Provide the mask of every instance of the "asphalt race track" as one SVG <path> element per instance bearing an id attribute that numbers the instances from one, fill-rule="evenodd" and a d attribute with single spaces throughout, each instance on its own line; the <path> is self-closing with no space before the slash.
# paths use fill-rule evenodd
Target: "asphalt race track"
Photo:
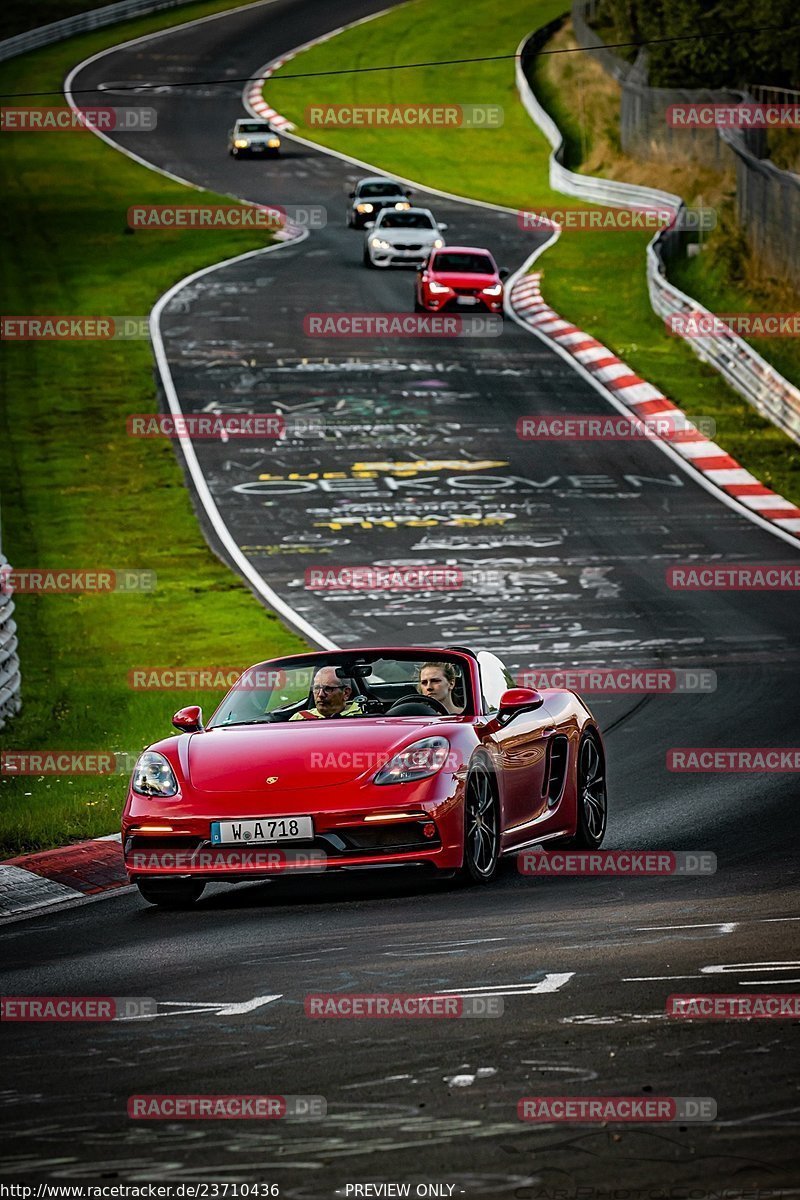
<path id="1" fill-rule="evenodd" d="M 465 890 L 415 879 L 357 877 L 210 888 L 192 913 L 151 910 L 132 892 L 7 925 L 0 933 L 8 994 L 155 996 L 162 1008 L 156 1019 L 100 1025 L 20 1025 L 6 1030 L 7 1074 L 29 1081 L 23 1094 L 5 1085 L 9 1135 L 0 1162 L 0 1180 L 275 1182 L 283 1197 L 333 1197 L 349 1184 L 375 1181 L 453 1184 L 453 1196 L 572 1196 L 577 1188 L 618 1189 L 793 1189 L 799 1184 L 796 1021 L 690 1022 L 665 1017 L 665 997 L 674 992 L 793 992 L 798 979 L 798 780 L 791 774 L 674 774 L 665 769 L 666 750 L 684 746 L 791 747 L 796 741 L 798 650 L 796 602 L 791 593 L 671 591 L 665 569 L 688 560 L 796 563 L 798 551 L 721 504 L 651 442 L 521 442 L 516 419 L 533 413 L 608 414 L 608 405 L 568 365 L 508 319 L 500 337 L 361 341 L 307 337 L 302 323 L 310 312 L 410 312 L 414 272 L 365 270 L 361 234 L 344 227 L 346 192 L 363 169 L 287 140 L 277 162 L 234 162 L 226 154 L 226 132 L 242 111 L 241 84 L 158 91 L 158 130 L 118 140 L 156 165 L 207 187 L 264 204 L 324 206 L 329 222 L 300 242 L 220 268 L 175 295 L 161 319 L 170 369 L 184 412 L 281 412 L 296 430 L 285 442 L 194 443 L 214 500 L 237 545 L 275 591 L 322 634 L 342 646 L 374 642 L 472 644 L 499 652 L 515 673 L 579 665 L 661 665 L 714 671 L 714 692 L 592 699 L 607 739 L 611 813 L 606 847 L 713 851 L 719 868 L 710 878 L 534 880 L 506 862 L 492 888 Z M 278 0 L 107 54 L 78 73 L 73 89 L 102 88 L 110 104 L 115 82 L 241 77 L 313 36 L 387 4 Z M 718 1116 L 712 1124 L 529 1126 L 515 1116 L 520 1096 L 577 1093 L 714 1097 Z M 504 996 L 502 1019 L 314 1022 L 304 1016 L 303 997 L 311 991 L 461 993 Z M 321 1121 L 135 1122 L 125 1115 L 129 1095 L 173 1092 L 319 1095 L 329 1112 Z M 314 592 L 303 585 L 306 568 L 368 563 L 454 564 L 465 572 L 465 587 L 435 596 Z M 498 262 L 515 270 L 535 246 L 513 216 L 419 192 L 414 196 L 448 223 L 447 241 L 489 246 Z"/>

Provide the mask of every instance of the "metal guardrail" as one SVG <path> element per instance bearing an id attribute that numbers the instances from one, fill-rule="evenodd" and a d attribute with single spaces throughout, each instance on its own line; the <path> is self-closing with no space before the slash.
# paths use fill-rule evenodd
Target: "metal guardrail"
<path id="1" fill-rule="evenodd" d="M 0 729 L 19 711 L 21 704 L 20 689 L 21 685 L 20 666 L 17 651 L 16 623 L 13 619 L 14 605 L 10 594 L 5 594 L 0 587 Z M 7 564 L 6 558 L 0 552 L 0 579 Z"/>
<path id="2" fill-rule="evenodd" d="M 117 0 L 117 2 L 97 9 L 82 12 L 55 22 L 26 31 L 0 42 L 0 62 L 84 32 L 95 30 L 130 18 L 180 6 L 191 0 Z"/>
<path id="3" fill-rule="evenodd" d="M 528 80 L 527 71 L 538 50 L 552 35 L 562 22 L 560 18 L 525 38 L 517 50 L 516 83 L 522 103 L 531 118 L 550 143 L 549 182 L 552 189 L 591 203 L 607 206 L 670 209 L 675 211 L 679 227 L 685 206 L 680 197 L 659 190 L 571 172 L 563 165 L 564 141 L 558 127 L 536 98 Z M 800 443 L 800 391 L 759 355 L 749 344 L 732 332 L 718 332 L 707 336 L 685 338 L 686 342 L 700 359 L 714 367 L 732 387 L 763 416 L 770 420 L 796 441 Z M 657 231 L 647 247 L 646 266 L 649 296 L 654 311 L 664 318 L 688 314 L 711 316 L 710 311 L 667 280 L 664 253 L 682 236 L 672 228 Z"/>

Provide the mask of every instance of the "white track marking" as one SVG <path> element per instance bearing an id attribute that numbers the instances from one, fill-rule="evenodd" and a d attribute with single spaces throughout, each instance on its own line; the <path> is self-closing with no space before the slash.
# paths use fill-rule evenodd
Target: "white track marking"
<path id="1" fill-rule="evenodd" d="M 436 994 L 441 995 L 520 995 L 551 994 L 558 991 L 574 976 L 575 972 L 556 974 L 547 974 L 544 979 L 536 983 L 524 983 L 493 985 L 487 985 L 478 987 L 440 989 Z"/>
<path id="2" fill-rule="evenodd" d="M 621 982 L 639 982 L 660 981 L 677 980 L 698 979 L 703 977 L 697 974 L 691 974 L 689 975 L 672 975 L 645 977 L 623 977 Z"/>
<path id="3" fill-rule="evenodd" d="M 240 1003 L 235 1003 L 226 1005 L 218 1010 L 218 1016 L 240 1015 L 247 1013 L 271 1003 L 281 998 L 281 994 L 266 995 L 257 996 L 250 1000 Z"/>
<path id="4" fill-rule="evenodd" d="M 120 1019 L 129 1021 L 150 1020 L 166 1017 L 174 1017 L 199 1014 L 210 1016 L 232 1016 L 247 1013 L 271 1003 L 281 998 L 282 994 L 261 995 L 241 1003 L 185 1001 L 159 1001 L 157 1007 L 173 1009 L 177 1011 L 165 1012 L 159 1011 L 153 1014 Z"/>
<path id="5" fill-rule="evenodd" d="M 324 649 L 339 649 L 336 644 L 297 612 L 272 589 L 246 557 L 229 531 L 212 496 L 191 441 L 187 439 L 178 440 L 199 499 L 216 534 L 235 566 L 264 601 L 312 642 Z M 178 293 L 201 278 L 220 269 L 256 256 L 280 250 L 308 238 L 308 230 L 302 230 L 294 242 L 276 244 L 240 255 L 201 269 L 182 279 L 159 298 L 150 315 L 150 332 L 157 364 L 170 410 L 175 416 L 184 416 L 171 372 L 161 332 L 160 321 L 164 309 Z"/>
<path id="6" fill-rule="evenodd" d="M 764 971 L 768 973 L 790 970 L 797 970 L 800 966 L 800 961 L 794 960 L 787 961 L 773 961 L 749 963 L 722 964 L 707 966 L 700 969 L 703 974 L 725 974 L 739 972 Z"/>
<path id="7" fill-rule="evenodd" d="M 699 928 L 716 928 L 725 933 L 729 933 L 734 931 L 739 926 L 740 922 L 731 922 L 717 923 L 713 922 L 711 923 L 703 923 L 684 925 L 657 926 L 653 927 L 635 927 L 633 931 L 664 931 Z"/>
<path id="8" fill-rule="evenodd" d="M 739 980 L 739 986 L 761 986 L 772 985 L 779 983 L 782 985 L 800 983 L 800 978 L 792 979 L 783 978 L 779 980 L 774 979 L 762 980 Z"/>

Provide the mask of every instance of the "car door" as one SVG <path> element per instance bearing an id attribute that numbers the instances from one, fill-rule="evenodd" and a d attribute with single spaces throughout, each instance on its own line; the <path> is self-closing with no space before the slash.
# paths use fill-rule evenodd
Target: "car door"
<path id="1" fill-rule="evenodd" d="M 537 709 L 520 713 L 506 725 L 497 728 L 490 720 L 484 739 L 492 744 L 502 777 L 499 781 L 503 805 L 504 847 L 526 840 L 524 827 L 547 810 L 546 772 L 548 755 L 548 740 L 552 732 L 552 721 L 545 705 Z M 502 692 L 517 686 L 504 664 L 493 654 L 483 651 L 478 653 L 484 710 L 488 717 L 496 714 Z"/>

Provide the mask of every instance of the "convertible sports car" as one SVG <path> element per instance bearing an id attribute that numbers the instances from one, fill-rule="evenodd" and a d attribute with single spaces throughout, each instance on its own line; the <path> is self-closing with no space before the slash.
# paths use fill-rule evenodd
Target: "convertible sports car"
<path id="1" fill-rule="evenodd" d="M 572 691 L 520 689 L 496 655 L 462 648 L 382 648 L 318 652 L 267 661 L 245 671 L 204 727 L 199 707 L 183 708 L 172 720 L 179 732 L 144 750 L 133 772 L 122 820 L 122 839 L 127 871 L 148 902 L 176 908 L 194 903 L 208 880 L 233 882 L 293 871 L 389 867 L 425 867 L 478 884 L 492 880 L 500 857 L 540 843 L 591 849 L 601 845 L 606 825 L 605 755 L 601 736 L 589 709 Z"/>

